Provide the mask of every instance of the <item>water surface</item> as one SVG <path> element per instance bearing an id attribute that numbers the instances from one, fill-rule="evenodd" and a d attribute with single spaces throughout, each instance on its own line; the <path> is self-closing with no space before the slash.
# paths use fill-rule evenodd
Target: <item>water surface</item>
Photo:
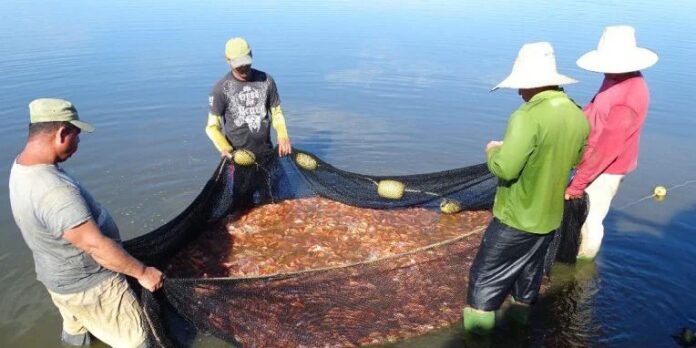
<path id="1" fill-rule="evenodd" d="M 580 2 L 511 1 L 501 4 L 489 1 L 298 1 L 294 2 L 132 1 L 109 2 L 6 0 L 0 4 L 0 109 L 0 176 L 6 182 L 12 160 L 24 144 L 28 119 L 27 103 L 37 97 L 57 96 L 73 100 L 84 119 L 96 125 L 96 133 L 83 136 L 79 151 L 66 165 L 114 215 L 125 239 L 141 235 L 170 220 L 192 200 L 214 169 L 219 157 L 204 133 L 209 88 L 228 70 L 223 58 L 224 42 L 231 36 L 244 35 L 253 47 L 255 67 L 271 73 L 277 81 L 293 144 L 311 151 L 342 169 L 371 174 L 409 174 L 436 171 L 483 162 L 485 142 L 502 137 L 508 116 L 522 101 L 514 91 L 487 91 L 506 76 L 522 43 L 547 39 L 555 45 L 559 69 L 582 82 L 566 89 L 578 103 L 585 104 L 599 86 L 602 77 L 576 68 L 575 59 L 595 46 L 604 25 L 629 23 L 637 28 L 639 44 L 659 52 L 661 62 L 645 72 L 653 98 L 643 136 L 639 169 L 626 178 L 607 220 L 605 243 L 595 265 L 560 271 L 557 284 L 542 300 L 532 319 L 532 328 L 524 340 L 497 338 L 497 345 L 596 346 L 675 346 L 670 335 L 683 326 L 696 327 L 696 273 L 692 264 L 696 257 L 696 184 L 672 189 L 666 201 L 641 200 L 657 185 L 674 186 L 696 178 L 696 163 L 690 157 L 695 146 L 696 73 L 691 63 L 696 53 L 693 18 L 696 4 L 689 1 L 590 1 Z M 61 320 L 43 287 L 36 281 L 31 256 L 11 218 L 6 185 L 0 185 L 0 337 L 3 346 L 57 347 Z M 448 330 L 395 345 L 405 347 L 462 346 L 456 330 Z M 202 339 L 198 346 L 220 346 L 215 340 Z"/>

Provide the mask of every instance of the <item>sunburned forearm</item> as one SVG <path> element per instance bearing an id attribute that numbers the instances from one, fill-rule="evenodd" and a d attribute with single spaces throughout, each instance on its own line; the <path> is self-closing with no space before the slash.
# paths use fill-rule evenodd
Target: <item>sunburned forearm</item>
<path id="1" fill-rule="evenodd" d="M 98 263 L 102 266 L 115 272 L 122 273 L 136 278 L 141 277 L 145 267 L 143 264 L 126 252 L 118 243 L 102 234 L 99 228 L 93 219 L 89 219 L 78 226 L 64 232 L 63 238 L 79 249 L 87 253 Z"/>
<path id="2" fill-rule="evenodd" d="M 140 278 L 143 274 L 145 270 L 145 266 L 139 261 L 126 252 L 121 246 L 112 240 L 106 237 L 102 237 L 90 245 L 86 252 L 98 263 L 102 266 L 115 272 L 121 273 L 136 278 Z"/>
<path id="3" fill-rule="evenodd" d="M 90 218 L 83 223 L 63 233 L 63 238 L 79 249 L 90 255 L 97 263 L 106 268 L 115 272 L 127 275 L 137 279 L 139 284 L 150 291 L 154 291 L 160 288 L 163 283 L 163 274 L 158 269 L 151 267 L 147 267 L 124 250 L 121 246 L 113 240 L 103 235 L 93 219 Z"/>

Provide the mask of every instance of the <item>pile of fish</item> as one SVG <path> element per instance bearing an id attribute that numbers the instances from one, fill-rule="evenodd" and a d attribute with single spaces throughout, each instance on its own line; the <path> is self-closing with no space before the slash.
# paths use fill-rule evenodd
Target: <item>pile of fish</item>
<path id="1" fill-rule="evenodd" d="M 204 232 L 197 242 L 188 246 L 175 257 L 167 271 L 170 276 L 195 278 L 259 276 L 338 266 L 375 260 L 388 256 L 399 254 L 461 236 L 485 225 L 490 221 L 491 215 L 489 211 L 465 211 L 451 216 L 423 208 L 410 208 L 385 210 L 360 208 L 318 197 L 312 197 L 265 205 L 224 219 L 217 228 Z"/>
<path id="2" fill-rule="evenodd" d="M 177 309 L 201 320 L 199 324 L 215 335 L 252 347 L 351 347 L 396 341 L 452 325 L 461 320 L 461 309 L 465 306 L 469 268 L 475 256 L 485 227 L 492 217 L 489 211 L 465 211 L 450 215 L 422 208 L 378 210 L 355 207 L 322 198 L 314 197 L 260 206 L 242 214 L 226 217 L 218 226 L 207 231 L 173 258 L 166 272 L 171 277 L 199 278 L 203 281 L 184 282 L 168 289 L 168 297 Z"/>

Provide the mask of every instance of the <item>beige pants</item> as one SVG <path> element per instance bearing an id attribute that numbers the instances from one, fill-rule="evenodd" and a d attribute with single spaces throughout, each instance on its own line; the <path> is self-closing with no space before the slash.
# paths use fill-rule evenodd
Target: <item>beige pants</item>
<path id="1" fill-rule="evenodd" d="M 609 211 L 611 202 L 617 191 L 625 175 L 609 174 L 600 174 L 585 190 L 588 196 L 588 215 L 581 229 L 581 234 L 582 238 L 579 250 L 578 257 L 583 258 L 594 258 L 600 249 L 604 233 L 603 221 Z"/>
<path id="2" fill-rule="evenodd" d="M 103 342 L 113 347 L 122 348 L 132 348 L 142 346 L 147 337 L 147 331 L 145 330 L 142 310 L 133 292 L 122 275 L 115 275 L 83 292 L 71 294 L 59 294 L 48 291 L 54 303 L 58 308 L 63 318 L 63 331 L 70 335 L 79 335 L 89 332 Z"/>

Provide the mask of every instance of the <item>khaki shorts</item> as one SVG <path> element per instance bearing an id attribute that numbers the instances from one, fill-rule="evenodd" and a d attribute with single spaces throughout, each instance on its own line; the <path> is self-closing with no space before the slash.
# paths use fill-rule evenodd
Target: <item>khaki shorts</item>
<path id="1" fill-rule="evenodd" d="M 131 348 L 144 346 L 146 342 L 147 332 L 144 327 L 143 312 L 133 292 L 126 281 L 124 276 L 117 274 L 80 293 L 66 294 L 49 293 L 54 303 L 58 308 L 63 318 L 63 331 L 70 335 L 83 335 L 88 332 L 103 342 L 113 347 L 122 348 Z"/>

